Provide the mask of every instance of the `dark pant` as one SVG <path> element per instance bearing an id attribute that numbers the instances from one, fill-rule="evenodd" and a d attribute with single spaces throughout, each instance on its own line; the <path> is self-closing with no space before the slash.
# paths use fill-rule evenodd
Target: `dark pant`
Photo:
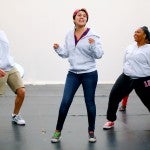
<path id="1" fill-rule="evenodd" d="M 95 101 L 95 92 L 97 84 L 98 78 L 98 76 L 97 71 L 92 71 L 94 72 L 80 74 L 76 74 L 71 72 L 68 72 L 64 89 L 64 92 L 62 100 L 59 111 L 58 119 L 56 127 L 56 131 L 57 130 L 61 131 L 63 127 L 64 122 L 66 118 L 69 108 L 73 100 L 75 94 L 80 85 L 82 84 L 84 94 L 85 102 L 87 110 L 88 120 L 89 125 L 88 130 L 90 131 L 94 131 L 95 127 L 96 110 Z"/>
<path id="2" fill-rule="evenodd" d="M 115 121 L 117 117 L 116 114 L 116 113 L 118 109 L 119 104 L 122 99 L 123 98 L 131 93 L 132 90 L 134 89 L 136 93 L 143 103 L 147 108 L 150 112 L 150 101 L 149 103 L 150 97 L 150 77 L 145 77 L 137 79 L 132 79 L 128 76 L 124 75 L 126 74 L 121 74 L 116 81 L 111 90 L 109 97 L 108 107 L 107 112 L 107 119 L 110 121 Z"/>

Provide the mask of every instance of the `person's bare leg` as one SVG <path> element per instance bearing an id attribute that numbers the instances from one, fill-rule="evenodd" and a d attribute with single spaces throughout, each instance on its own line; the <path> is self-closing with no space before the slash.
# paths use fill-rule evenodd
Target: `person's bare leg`
<path id="1" fill-rule="evenodd" d="M 25 96 L 25 88 L 20 88 L 16 90 L 16 96 L 14 110 L 12 116 L 12 122 L 19 125 L 25 125 L 25 121 L 21 116 L 20 114 L 19 116 L 19 112 L 23 103 Z"/>
<path id="2" fill-rule="evenodd" d="M 25 88 L 20 88 L 16 90 L 16 96 L 14 109 L 13 114 L 16 114 L 16 116 L 19 112 L 23 103 L 25 96 Z"/>

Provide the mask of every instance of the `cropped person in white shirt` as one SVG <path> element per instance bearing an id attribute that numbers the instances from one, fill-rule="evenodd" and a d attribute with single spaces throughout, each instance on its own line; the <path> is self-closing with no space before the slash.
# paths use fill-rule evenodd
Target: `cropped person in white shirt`
<path id="1" fill-rule="evenodd" d="M 135 31 L 134 36 L 135 43 L 127 47 L 124 59 L 123 68 L 123 72 L 118 78 L 112 88 L 110 93 L 109 98 L 107 113 L 107 120 L 108 120 L 103 127 L 103 129 L 110 129 L 114 126 L 114 122 L 117 118 L 116 114 L 118 107 L 119 104 L 122 99 L 123 98 L 131 93 L 132 90 L 134 89 L 139 98 L 149 111 L 150 111 L 150 83 L 150 43 L 149 45 L 150 39 L 150 33 L 147 27 L 145 26 L 139 28 Z"/>
<path id="2" fill-rule="evenodd" d="M 21 116 L 19 113 L 24 100 L 25 94 L 25 87 L 23 83 L 22 78 L 20 73 L 15 66 L 16 62 L 15 64 L 14 60 L 10 54 L 10 49 L 9 42 L 6 35 L 4 31 L 0 31 L 0 95 L 4 94 L 6 86 L 7 83 L 8 85 L 15 94 L 16 94 L 15 103 L 14 109 L 11 118 L 12 122 L 17 124 L 20 125 L 25 125 L 25 121 Z"/>

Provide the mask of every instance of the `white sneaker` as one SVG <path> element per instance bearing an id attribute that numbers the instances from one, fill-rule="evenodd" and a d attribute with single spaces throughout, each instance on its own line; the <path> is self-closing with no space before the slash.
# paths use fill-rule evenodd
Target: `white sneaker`
<path id="1" fill-rule="evenodd" d="M 13 115 L 12 113 L 12 122 L 19 125 L 25 125 L 25 120 L 19 115 Z"/>

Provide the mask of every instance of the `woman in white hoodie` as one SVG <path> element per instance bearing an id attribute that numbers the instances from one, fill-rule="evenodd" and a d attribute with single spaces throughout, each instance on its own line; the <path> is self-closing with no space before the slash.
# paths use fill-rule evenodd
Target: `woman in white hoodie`
<path id="1" fill-rule="evenodd" d="M 126 51 L 124 59 L 123 68 L 123 72 L 118 78 L 113 86 L 109 96 L 109 100 L 107 112 L 107 119 L 108 121 L 104 124 L 103 129 L 110 129 L 114 126 L 114 122 L 117 118 L 116 114 L 118 107 L 119 103 L 122 99 L 123 98 L 131 93 L 133 89 L 134 89 L 139 98 L 149 111 L 150 111 L 150 101 L 149 103 L 150 97 L 150 43 L 150 33 L 147 27 L 145 26 L 139 28 L 135 31 L 134 36 L 135 43 L 134 43 L 126 48 Z"/>
<path id="2" fill-rule="evenodd" d="M 53 46 L 53 47 L 57 54 L 63 58 L 68 58 L 68 60 L 70 64 L 70 68 L 68 72 L 64 89 L 64 92 L 61 104 L 60 106 L 56 129 L 53 136 L 51 140 L 54 143 L 59 142 L 61 135 L 61 131 L 69 109 L 72 102 L 75 94 L 80 85 L 82 85 L 84 93 L 85 102 L 87 110 L 89 127 L 88 125 L 89 141 L 90 142 L 95 142 L 96 138 L 94 134 L 95 124 L 96 113 L 95 98 L 95 92 L 97 84 L 98 79 L 98 75 L 96 67 L 96 59 L 100 59 L 101 58 L 103 54 L 103 49 L 102 51 L 100 37 L 94 33 L 91 29 L 86 27 L 86 23 L 87 23 L 89 17 L 88 12 L 84 9 L 77 9 L 73 14 L 73 21 L 75 25 L 74 29 L 68 32 L 65 39 L 65 43 L 63 47 L 59 46 L 56 42 Z"/>

